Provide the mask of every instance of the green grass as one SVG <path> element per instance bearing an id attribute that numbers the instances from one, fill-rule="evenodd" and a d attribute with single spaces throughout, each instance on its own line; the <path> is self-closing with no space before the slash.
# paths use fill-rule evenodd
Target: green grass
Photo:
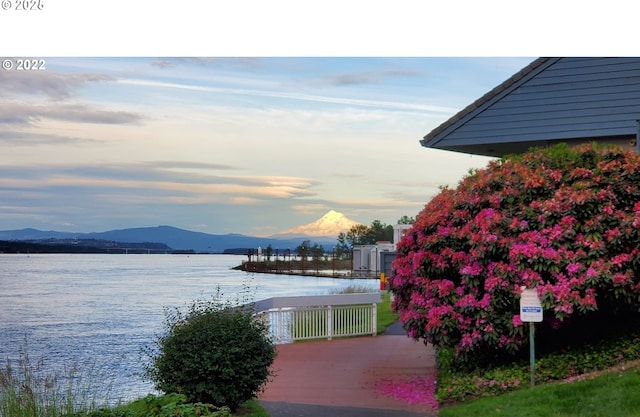
<path id="1" fill-rule="evenodd" d="M 377 321 L 376 328 L 377 334 L 382 334 L 389 326 L 397 321 L 398 317 L 397 313 L 392 313 L 391 308 L 391 294 L 388 290 L 382 293 L 382 301 L 377 304 Z M 378 291 L 377 289 L 373 289 L 369 286 L 365 285 L 351 285 L 340 290 L 329 292 L 332 294 L 355 293 L 365 293 Z"/>
<path id="2" fill-rule="evenodd" d="M 486 417 L 499 416 L 540 417 L 624 417 L 640 416 L 640 368 L 633 368 L 623 372 L 619 371 L 608 372 L 593 379 L 566 384 L 558 383 L 530 388 L 494 397 L 484 398 L 459 405 L 440 408 L 439 417 L 468 417 L 479 416 Z"/>
<path id="3" fill-rule="evenodd" d="M 391 294 L 387 292 L 382 293 L 382 298 L 381 302 L 377 304 L 377 310 L 376 333 L 379 335 L 384 333 L 389 326 L 397 321 L 398 317 L 397 313 L 392 313 L 391 308 Z M 350 286 L 345 289 L 336 292 L 332 292 L 332 294 L 352 293 L 361 292 L 372 292 L 371 288 L 363 286 L 362 287 L 354 286 Z M 317 338 L 315 339 L 310 339 L 296 340 L 295 343 L 305 343 L 326 340 L 326 338 Z M 318 321 L 323 327 L 324 323 L 323 318 L 319 318 Z M 356 337 L 362 337 L 360 336 L 348 336 L 345 338 Z M 304 324 L 300 324 L 302 327 Z M 335 338 L 341 338 L 339 337 L 334 337 Z"/>
<path id="4" fill-rule="evenodd" d="M 268 413 L 260 404 L 258 400 L 253 399 L 248 401 L 241 406 L 236 415 L 244 417 L 271 417 Z"/>
<path id="5" fill-rule="evenodd" d="M 209 404 L 195 403 L 196 404 L 188 403 L 183 395 L 173 393 L 159 396 L 152 395 L 132 401 L 128 403 L 108 408 L 103 408 L 86 412 L 77 412 L 64 417 L 171 417 L 175 416 L 188 417 L 201 417 L 205 416 L 214 417 L 269 417 L 269 415 L 256 399 L 249 400 L 239 406 L 235 413 L 231 413 L 228 407 L 215 407 Z M 44 415 L 37 417 L 49 417 Z"/>
<path id="6" fill-rule="evenodd" d="M 390 292 L 384 292 L 382 296 L 382 301 L 377 304 L 377 333 L 380 334 L 384 333 L 387 328 L 392 324 L 397 321 L 398 317 L 397 313 L 392 313 L 391 308 L 391 296 Z"/>

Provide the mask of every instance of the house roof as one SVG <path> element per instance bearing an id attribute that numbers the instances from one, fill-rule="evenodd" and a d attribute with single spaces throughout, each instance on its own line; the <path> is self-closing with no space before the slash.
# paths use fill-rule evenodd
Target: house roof
<path id="1" fill-rule="evenodd" d="M 426 135 L 420 142 L 425 147 L 491 156 L 502 156 L 506 154 L 523 152 L 535 146 L 545 146 L 555 142 L 582 142 L 605 137 L 623 141 L 636 132 L 636 113 L 640 117 L 640 58 L 544 58 L 537 59 L 465 108 Z"/>

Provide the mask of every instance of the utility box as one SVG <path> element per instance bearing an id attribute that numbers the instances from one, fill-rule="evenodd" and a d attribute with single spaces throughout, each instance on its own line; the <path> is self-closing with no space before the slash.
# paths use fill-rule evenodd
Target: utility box
<path id="1" fill-rule="evenodd" d="M 391 265 L 396 256 L 396 251 L 384 251 L 386 252 L 381 252 L 380 257 L 380 270 L 384 273 L 386 277 L 390 277 L 392 272 Z"/>
<path id="2" fill-rule="evenodd" d="M 353 247 L 353 267 L 352 276 L 369 277 L 377 278 L 381 272 L 384 272 L 382 268 L 383 264 L 381 261 L 382 254 L 392 252 L 394 248 L 393 243 L 382 243 L 374 245 L 362 245 Z"/>
<path id="3" fill-rule="evenodd" d="M 371 249 L 375 247 L 375 245 L 361 245 L 353 247 L 353 267 L 352 276 L 366 276 L 371 275 L 370 266 L 371 259 L 370 258 Z"/>

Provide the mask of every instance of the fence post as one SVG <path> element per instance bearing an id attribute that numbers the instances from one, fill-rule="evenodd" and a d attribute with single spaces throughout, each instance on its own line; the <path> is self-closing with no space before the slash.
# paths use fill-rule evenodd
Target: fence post
<path id="1" fill-rule="evenodd" d="M 283 320 L 282 313 L 282 308 L 278 308 L 276 316 L 277 316 L 277 330 L 276 332 L 277 340 L 280 341 L 282 340 L 282 324 Z"/>
<path id="2" fill-rule="evenodd" d="M 374 303 L 372 305 L 372 332 L 373 336 L 376 336 L 377 334 L 377 305 L 378 304 Z"/>
<path id="3" fill-rule="evenodd" d="M 329 305 L 327 311 L 327 330 L 328 340 L 332 340 L 333 332 L 333 314 L 332 307 L 333 306 Z"/>

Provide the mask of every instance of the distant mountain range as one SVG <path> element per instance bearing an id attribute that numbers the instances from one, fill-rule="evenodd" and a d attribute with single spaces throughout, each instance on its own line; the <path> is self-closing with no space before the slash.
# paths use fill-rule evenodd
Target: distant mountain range
<path id="1" fill-rule="evenodd" d="M 292 233 L 266 237 L 257 237 L 238 234 L 230 234 L 218 235 L 191 231 L 170 226 L 162 226 L 134 228 L 87 233 L 81 233 L 50 231 L 45 231 L 29 228 L 25 229 L 0 231 L 0 240 L 9 241 L 29 241 L 33 242 L 44 241 L 51 243 L 51 239 L 64 241 L 75 240 L 102 240 L 128 243 L 162 243 L 173 249 L 182 251 L 191 250 L 196 252 L 215 253 L 233 252 L 240 253 L 246 253 L 245 249 L 271 246 L 275 250 L 295 249 L 305 240 L 322 245 L 328 250 L 337 244 L 337 235 L 342 231 L 347 231 L 349 227 L 336 233 L 332 236 L 325 233 L 315 236 L 302 233 Z M 322 228 L 317 227 L 325 217 L 331 218 L 337 221 L 343 221 L 343 214 L 331 211 L 320 219 L 310 224 L 315 226 L 304 229 L 310 225 L 300 226 L 301 230 L 322 232 Z M 327 228 L 332 227 L 331 221 L 324 222 Z"/>

